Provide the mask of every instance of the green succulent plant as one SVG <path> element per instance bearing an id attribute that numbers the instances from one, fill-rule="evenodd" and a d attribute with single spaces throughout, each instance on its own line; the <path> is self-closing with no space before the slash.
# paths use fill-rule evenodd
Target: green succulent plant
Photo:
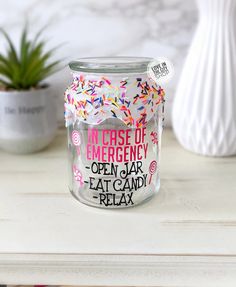
<path id="1" fill-rule="evenodd" d="M 58 47 L 45 51 L 46 42 L 40 39 L 41 34 L 43 30 L 42 28 L 36 35 L 33 40 L 29 40 L 27 26 L 23 30 L 21 37 L 19 50 L 18 52 L 7 32 L 0 27 L 0 32 L 3 36 L 7 42 L 7 50 L 5 56 L 0 52 L 0 85 L 3 89 L 7 90 L 11 89 L 20 90 L 28 90 L 34 88 L 38 88 L 42 86 L 41 82 L 46 78 L 54 73 L 58 70 L 60 61 L 50 61 L 53 54 Z"/>

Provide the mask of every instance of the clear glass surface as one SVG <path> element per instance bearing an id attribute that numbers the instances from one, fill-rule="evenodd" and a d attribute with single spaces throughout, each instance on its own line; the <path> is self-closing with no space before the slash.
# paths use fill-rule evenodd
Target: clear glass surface
<path id="1" fill-rule="evenodd" d="M 92 58 L 81 58 L 75 61 L 71 61 L 69 65 L 71 70 L 75 71 L 96 73 L 108 73 L 112 74 L 123 73 L 146 73 L 148 65 L 153 59 L 148 57 L 95 57 L 97 58 L 91 57 Z"/>
<path id="2" fill-rule="evenodd" d="M 74 197 L 81 202 L 91 206 L 103 208 L 122 208 L 134 206 L 148 199 L 158 192 L 160 185 L 160 154 L 164 104 L 163 100 L 164 92 L 147 74 L 147 67 L 152 58 L 117 57 L 115 58 L 84 58 L 70 63 L 74 78 L 72 83 L 65 93 L 65 117 L 68 130 L 68 149 L 70 182 L 69 187 Z"/>

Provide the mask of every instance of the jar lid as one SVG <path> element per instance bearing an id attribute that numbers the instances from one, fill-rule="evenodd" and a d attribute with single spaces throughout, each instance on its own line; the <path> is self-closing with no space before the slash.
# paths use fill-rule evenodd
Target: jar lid
<path id="1" fill-rule="evenodd" d="M 81 58 L 77 60 L 70 62 L 69 65 L 70 69 L 74 71 L 97 73 L 143 73 L 147 72 L 147 68 L 149 63 L 153 60 L 153 58 L 145 57 L 88 57 L 86 58 Z"/>

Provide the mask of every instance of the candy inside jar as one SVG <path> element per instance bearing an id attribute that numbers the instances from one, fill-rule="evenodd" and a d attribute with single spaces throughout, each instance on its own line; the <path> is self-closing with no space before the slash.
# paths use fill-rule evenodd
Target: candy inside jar
<path id="1" fill-rule="evenodd" d="M 68 146 L 70 177 L 69 189 L 79 201 L 92 206 L 106 208 L 118 208 L 134 206 L 149 198 L 158 191 L 160 186 L 159 171 L 161 138 L 163 115 L 163 102 L 164 90 L 147 75 L 147 67 L 152 59 L 146 58 L 92 58 L 82 59 L 69 64 L 73 72 L 73 81 L 70 87 L 65 91 L 65 118 L 68 131 Z"/>

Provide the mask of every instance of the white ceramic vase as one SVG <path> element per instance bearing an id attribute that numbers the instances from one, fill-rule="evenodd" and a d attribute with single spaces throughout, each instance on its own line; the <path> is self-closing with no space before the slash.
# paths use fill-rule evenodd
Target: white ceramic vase
<path id="1" fill-rule="evenodd" d="M 29 91 L 0 91 L 0 148 L 9 152 L 22 154 L 23 153 L 30 153 L 38 151 L 47 146 L 52 140 L 54 138 L 57 126 L 56 115 L 56 103 L 53 94 L 49 88 L 47 88 Z"/>
<path id="2" fill-rule="evenodd" d="M 175 133 L 180 143 L 188 150 L 201 154 L 211 156 L 227 156 L 236 154 L 236 39 L 235 12 L 236 0 L 197 0 L 200 17 L 199 22 L 194 39 L 190 48 L 177 90 L 173 107 L 172 122 Z"/>

